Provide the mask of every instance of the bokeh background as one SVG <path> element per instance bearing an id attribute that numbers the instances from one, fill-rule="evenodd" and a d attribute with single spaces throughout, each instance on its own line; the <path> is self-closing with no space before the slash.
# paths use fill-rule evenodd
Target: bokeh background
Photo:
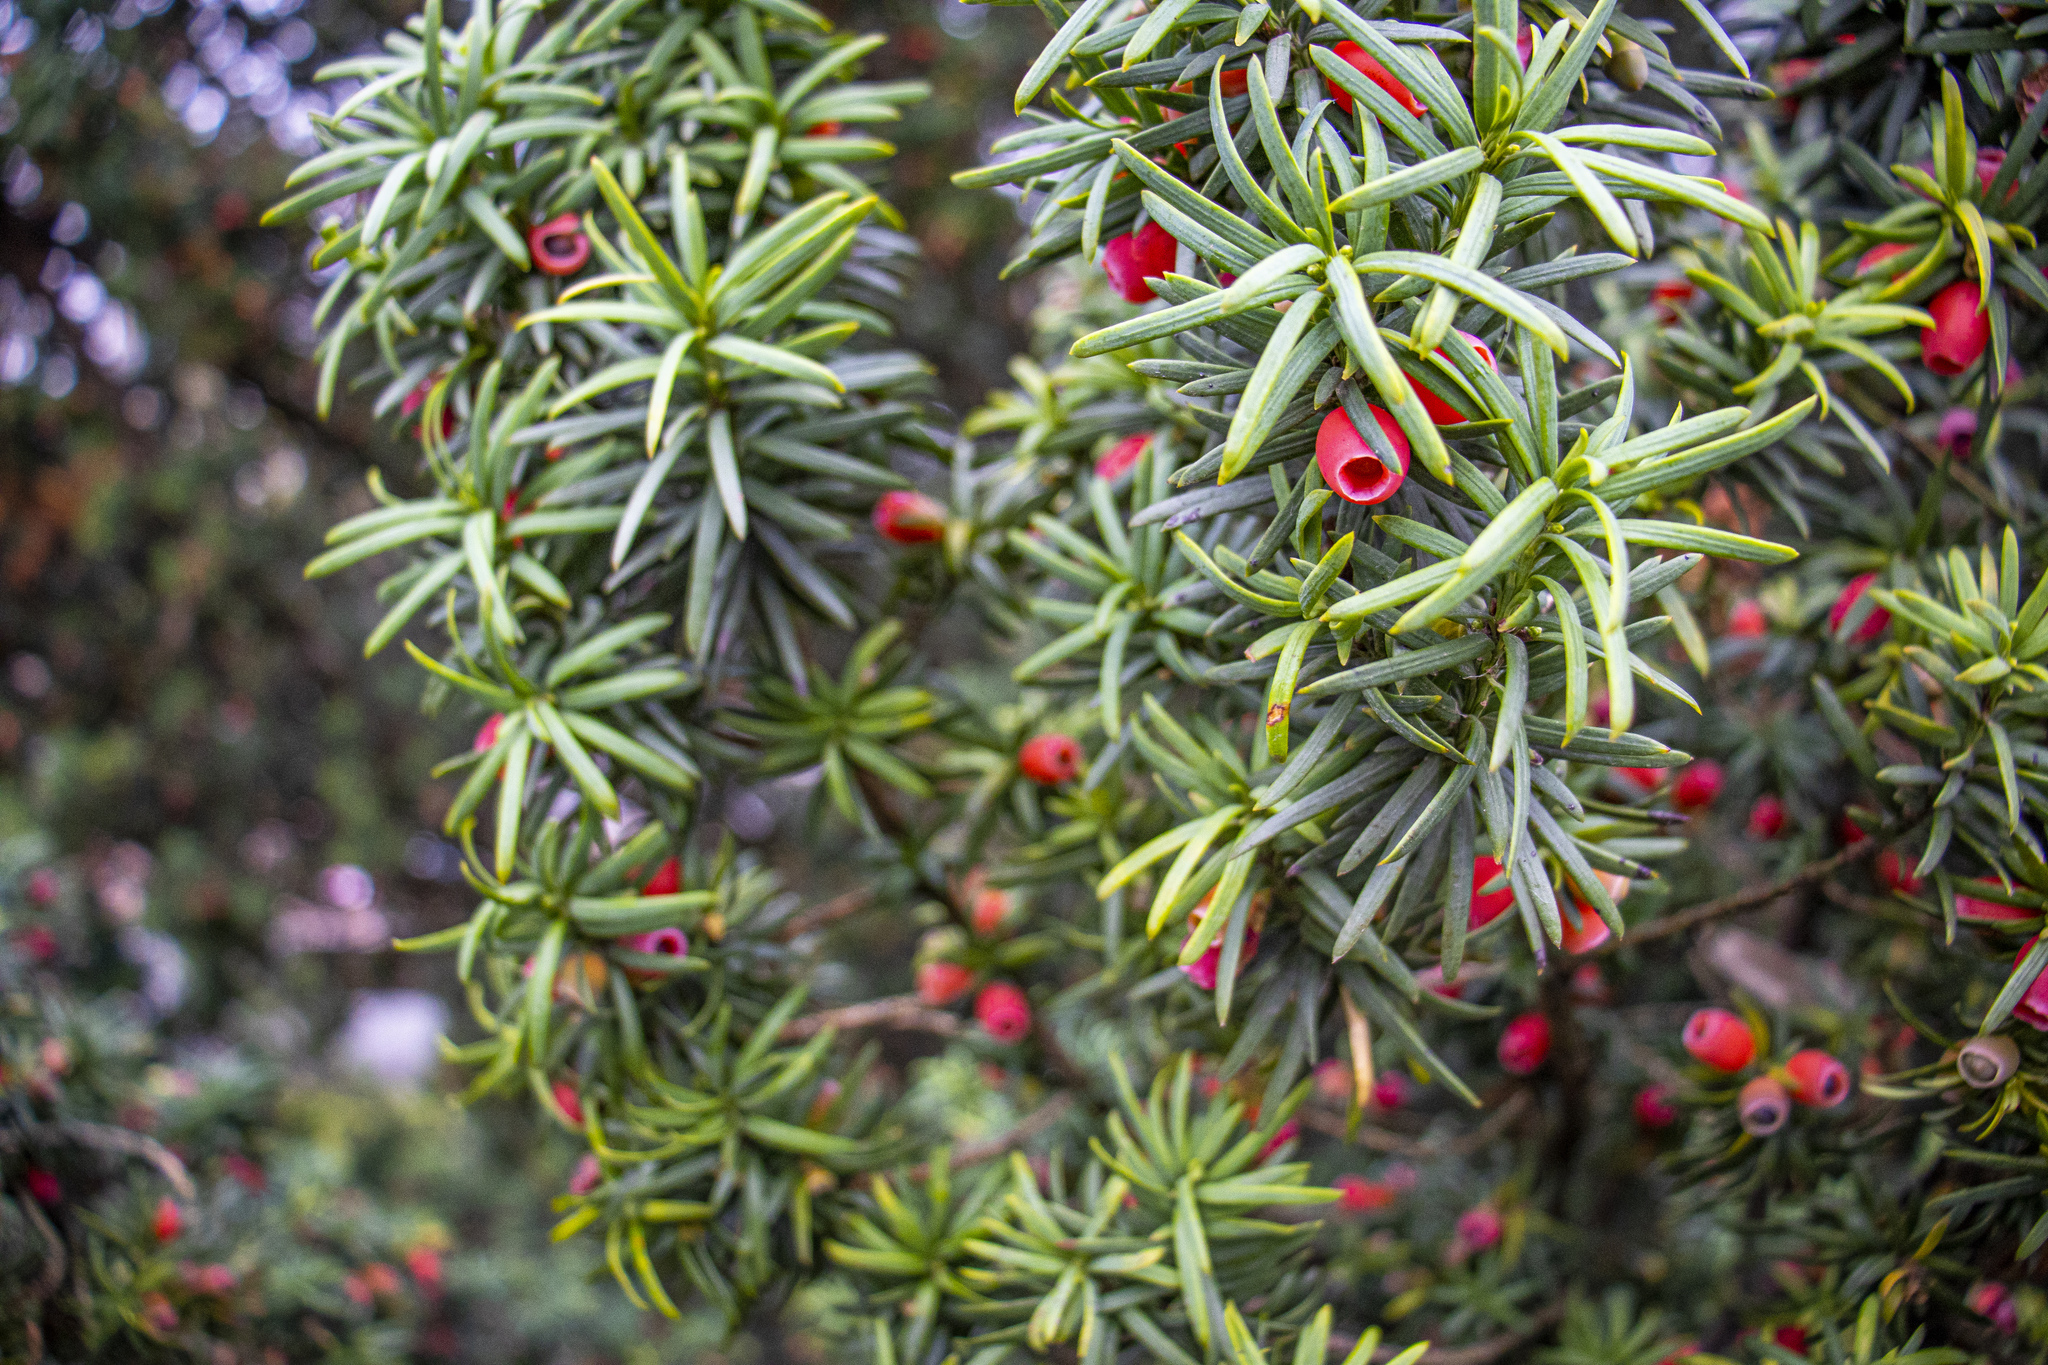
<path id="1" fill-rule="evenodd" d="M 261 1254 L 290 1262 L 307 1304 L 341 1305 L 355 1332 L 331 1358 L 538 1361 L 823 1359 L 811 1323 L 834 1305 L 798 1304 L 781 1335 L 726 1342 L 709 1319 L 668 1328 L 628 1307 L 583 1243 L 550 1248 L 538 1193 L 563 1186 L 568 1144 L 532 1126 L 531 1106 L 501 1102 L 461 1110 L 439 1081 L 433 1040 L 461 1009 L 442 964 L 390 953 L 389 939 L 454 921 L 466 907 L 427 769 L 469 737 L 417 709 L 419 675 L 395 654 L 365 662 L 356 645 L 374 619 L 369 570 L 310 586 L 300 576 L 328 525 L 368 504 L 367 471 L 411 487 L 412 444 L 345 396 L 331 422 L 314 420 L 307 236 L 259 225 L 293 161 L 314 146 L 310 122 L 348 91 L 312 80 L 324 62 L 371 47 L 411 7 L 365 0 L 0 2 L 0 870 L 51 916 L 10 922 L 18 954 L 60 957 L 96 1009 L 111 1096 L 194 1163 L 248 1160 L 252 1189 L 292 1210 L 291 1239 Z M 1036 10 L 929 0 L 863 0 L 819 6 L 845 29 L 889 33 L 870 75 L 929 80 L 935 93 L 901 125 L 880 186 L 924 246 L 926 267 L 903 313 L 903 336 L 937 367 L 940 401 L 962 412 L 1005 381 L 1041 286 L 997 278 L 1016 228 L 1011 201 L 948 183 L 1013 123 L 1008 93 L 1049 29 Z M 766 804 L 743 834 L 773 838 Z"/>

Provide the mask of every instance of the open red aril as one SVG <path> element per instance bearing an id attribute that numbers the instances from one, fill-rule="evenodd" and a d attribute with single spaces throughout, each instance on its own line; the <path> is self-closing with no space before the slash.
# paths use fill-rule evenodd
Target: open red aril
<path id="1" fill-rule="evenodd" d="M 1059 733 L 1048 733 L 1033 737 L 1020 748 L 1018 759 L 1019 769 L 1026 778 L 1042 786 L 1055 786 L 1079 776 L 1085 755 L 1081 745 L 1073 737 Z"/>
<path id="2" fill-rule="evenodd" d="M 587 264 L 592 253 L 592 247 L 574 212 L 566 212 L 547 222 L 530 228 L 527 234 L 528 245 L 535 268 L 547 275 L 561 277 L 575 274 Z"/>
<path id="3" fill-rule="evenodd" d="M 1709 1007 L 1698 1010 L 1686 1021 L 1681 1040 L 1686 1051 L 1698 1061 L 1716 1070 L 1728 1073 L 1740 1071 L 1754 1059 L 1757 1045 L 1754 1034 L 1743 1020 L 1727 1010 Z"/>
<path id="4" fill-rule="evenodd" d="M 1790 1093 L 1799 1104 L 1815 1108 L 1832 1108 L 1844 1102 L 1849 1096 L 1851 1085 L 1847 1068 L 1833 1055 L 1818 1049 L 1803 1049 L 1788 1059 L 1784 1069 L 1790 1080 Z"/>
<path id="5" fill-rule="evenodd" d="M 1357 504 L 1375 504 L 1390 498 L 1406 478 L 1410 460 L 1410 448 L 1407 438 L 1391 415 L 1375 405 L 1368 409 L 1398 459 L 1398 467 L 1389 466 L 1364 438 L 1341 406 L 1327 414 L 1318 432 L 1315 457 L 1325 483 L 1342 499 Z"/>

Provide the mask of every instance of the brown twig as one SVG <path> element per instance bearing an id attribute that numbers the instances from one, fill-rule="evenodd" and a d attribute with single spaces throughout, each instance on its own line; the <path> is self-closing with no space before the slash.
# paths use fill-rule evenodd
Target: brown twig
<path id="1" fill-rule="evenodd" d="M 785 943 L 857 913 L 873 902 L 873 892 L 866 888 L 855 888 L 817 906 L 794 918 L 777 933 L 778 940 Z"/>
<path id="2" fill-rule="evenodd" d="M 184 1165 L 174 1153 L 153 1139 L 127 1129 L 83 1121 L 68 1121 L 0 1134 L 0 1146 L 18 1150 L 26 1146 L 72 1143 L 141 1160 L 154 1167 L 181 1198 L 189 1200 L 196 1197 L 196 1188 Z"/>
<path id="3" fill-rule="evenodd" d="M 962 1146 L 951 1153 L 947 1168 L 955 1170 L 982 1162 L 1021 1147 L 1064 1117 L 1074 1104 L 1072 1093 L 1063 1091 L 1056 1094 L 1011 1128 L 994 1137 Z M 929 1172 L 929 1163 L 921 1163 L 909 1170 L 909 1178 L 922 1180 Z"/>
<path id="4" fill-rule="evenodd" d="M 934 1033 L 949 1036 L 962 1032 L 963 1022 L 958 1016 L 928 1007 L 914 994 L 879 999 L 817 1012 L 797 1018 L 785 1025 L 778 1036 L 783 1042 L 808 1038 L 828 1028 L 849 1029 L 868 1027 L 880 1027 Z"/>
<path id="5" fill-rule="evenodd" d="M 1880 835 L 1874 834 L 1828 857 L 1811 863 L 1775 881 L 1747 888 L 1662 918 L 1632 930 L 1625 938 L 1613 938 L 1587 957 L 1603 954 L 1686 932 L 1713 920 L 1764 904 L 1801 887 L 1819 881 L 1874 854 L 1887 843 Z"/>
<path id="6" fill-rule="evenodd" d="M 1352 1140 L 1375 1151 L 1415 1159 L 1433 1159 L 1450 1152 L 1464 1156 L 1484 1148 L 1520 1119 L 1531 1103 L 1528 1092 L 1518 1088 L 1474 1130 L 1445 1144 L 1412 1138 L 1361 1122 Z M 1345 1135 L 1344 1117 L 1311 1106 L 1301 1112 L 1303 1124 L 1319 1132 L 1340 1137 Z"/>

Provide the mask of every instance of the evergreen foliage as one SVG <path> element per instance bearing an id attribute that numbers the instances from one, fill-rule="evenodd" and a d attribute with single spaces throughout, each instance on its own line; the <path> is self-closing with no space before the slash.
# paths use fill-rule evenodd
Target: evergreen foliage
<path id="1" fill-rule="evenodd" d="M 1352 8 L 1337 0 L 1044 4 L 1057 29 L 1016 92 L 1022 126 L 959 182 L 1026 195 L 1019 269 L 1072 260 L 1044 353 L 953 438 L 920 398 L 920 364 L 882 348 L 909 251 L 857 173 L 914 89 L 858 81 L 863 51 L 797 0 L 715 5 L 478 3 L 458 26 L 439 7 L 337 73 L 359 79 L 278 217 L 355 201 L 322 227 L 324 389 L 357 383 L 419 435 L 425 489 L 335 527 L 316 576 L 398 551 L 371 651 L 402 639 L 427 674 L 427 702 L 478 718 L 448 822 L 478 904 L 467 922 L 407 946 L 451 950 L 475 1017 L 472 1094 L 521 1090 L 590 1148 L 556 1232 L 592 1232 L 632 1301 L 672 1315 L 693 1298 L 740 1326 L 827 1274 L 852 1283 L 877 1361 L 1397 1359 L 1378 1323 L 1460 1359 L 1958 1361 L 2048 1342 L 2044 870 L 2040 497 L 2023 359 L 2045 295 L 2029 222 L 2047 191 L 2026 8 L 1686 5 L 1687 30 L 1601 3 Z M 860 873 L 852 895 L 808 905 L 723 833 L 712 794 L 775 774 L 808 774 L 813 836 Z M 995 1071 L 939 1104 L 851 1034 L 877 1026 L 945 1038 Z M 834 952 L 927 923 L 907 996 L 831 1001 Z M 1717 151 L 1725 118 L 1751 117 L 1744 187 L 1678 169 Z M 1015 1129 L 957 1146 L 960 1110 L 999 1091 L 1031 1103 Z M 1005 680 L 960 633 L 1003 636 Z M 1415 1161 L 1362 1176 L 1356 1143 Z M 1777 939 L 1718 920 L 1768 906 Z M 1928 441 L 1921 403 L 1960 415 Z"/>

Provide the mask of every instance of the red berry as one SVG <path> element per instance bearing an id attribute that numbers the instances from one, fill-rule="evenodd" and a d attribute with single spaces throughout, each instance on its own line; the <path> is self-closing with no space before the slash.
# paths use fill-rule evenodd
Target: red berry
<path id="1" fill-rule="evenodd" d="M 60 888 L 58 877 L 52 869 L 42 868 L 31 873 L 26 883 L 26 894 L 31 903 L 39 907 L 47 907 L 57 899 Z"/>
<path id="2" fill-rule="evenodd" d="M 1723 769 L 1719 763 L 1710 759 L 1702 759 L 1688 765 L 1679 772 L 1673 790 L 1673 798 L 1681 810 L 1694 811 L 1710 806 L 1717 799 L 1724 782 Z"/>
<path id="3" fill-rule="evenodd" d="M 1565 953 L 1575 955 L 1590 953 L 1605 944 L 1611 937 L 1611 929 L 1594 908 L 1575 896 L 1572 900 L 1580 918 L 1575 926 L 1568 915 L 1563 917 L 1563 931 L 1560 946 Z"/>
<path id="4" fill-rule="evenodd" d="M 1115 481 L 1135 466 L 1149 447 L 1152 438 L 1150 433 L 1140 433 L 1126 437 L 1112 445 L 1097 458 L 1094 467 L 1096 477 L 1109 481 Z"/>
<path id="5" fill-rule="evenodd" d="M 572 1195 L 587 1195 L 601 1184 L 604 1177 L 601 1164 L 594 1153 L 585 1152 L 579 1159 L 570 1176 L 567 1187 Z"/>
<path id="6" fill-rule="evenodd" d="M 1104 244 L 1102 266 L 1111 285 L 1122 298 L 1131 303 L 1143 303 L 1157 297 L 1146 281 L 1168 273 L 1176 264 L 1179 242 L 1156 222 L 1149 222 L 1136 233 L 1125 233 L 1110 239 Z"/>
<path id="7" fill-rule="evenodd" d="M 1650 298 L 1659 315 L 1667 322 L 1676 321 L 1680 311 L 1688 307 L 1697 296 L 1697 288 L 1690 280 L 1681 278 L 1660 281 L 1651 288 Z"/>
<path id="8" fill-rule="evenodd" d="M 682 876 L 679 858 L 672 855 L 660 864 L 651 878 L 641 888 L 640 893 L 643 897 L 675 894 L 681 890 Z"/>
<path id="9" fill-rule="evenodd" d="M 152 1234 L 159 1243 L 166 1243 L 176 1240 L 183 1232 L 183 1216 L 179 1206 L 170 1196 L 163 1196 L 158 1202 L 152 1218 Z"/>
<path id="10" fill-rule="evenodd" d="M 1890 891 L 1908 895 L 1916 894 L 1922 889 L 1923 879 L 1915 874 L 1914 866 L 1901 857 L 1896 850 L 1888 848 L 1879 853 L 1876 860 L 1876 869 L 1880 879 Z"/>
<path id="11" fill-rule="evenodd" d="M 836 120 L 828 120 L 810 126 L 806 131 L 806 136 L 819 137 L 829 137 L 841 135 L 843 129 L 843 122 Z"/>
<path id="12" fill-rule="evenodd" d="M 1877 576 L 1874 572 L 1856 576 L 1845 585 L 1830 608 L 1828 620 L 1830 632 L 1838 634 L 1854 607 L 1876 581 Z M 1851 642 L 1857 644 L 1868 644 L 1883 635 L 1892 620 L 1889 610 L 1873 604 L 1856 630 Z"/>
<path id="13" fill-rule="evenodd" d="M 1390 95 L 1409 113 L 1421 119 L 1428 112 L 1404 84 L 1355 41 L 1346 40 L 1338 43 L 1332 49 L 1334 55 L 1352 66 L 1368 79 Z M 1332 97 L 1346 114 L 1353 112 L 1354 99 L 1349 91 L 1326 79 L 1326 84 Z"/>
<path id="14" fill-rule="evenodd" d="M 222 1158 L 222 1165 L 227 1174 L 251 1193 L 262 1194 L 267 1186 L 267 1178 L 260 1165 L 241 1153 L 230 1153 Z"/>
<path id="15" fill-rule="evenodd" d="M 1953 459 L 1968 459 L 1979 425 L 1977 413 L 1972 408 L 1958 406 L 1951 408 L 1942 415 L 1937 431 L 1935 444 Z"/>
<path id="16" fill-rule="evenodd" d="M 1750 638 L 1761 637 L 1769 632 L 1769 622 L 1763 607 L 1754 599 L 1745 598 L 1737 601 L 1731 607 L 1727 621 L 1726 634 L 1733 638 Z"/>
<path id="17" fill-rule="evenodd" d="M 1180 968 L 1192 983 L 1204 990 L 1213 990 L 1217 983 L 1223 946 L 1220 932 L 1197 960 Z M 1241 948 L 1238 969 L 1240 974 L 1256 955 L 1259 941 L 1258 917 L 1255 913 L 1247 929 Z M 1202 920 L 1210 898 L 1206 897 L 1190 915 L 1188 937 L 1192 937 Z"/>
<path id="18" fill-rule="evenodd" d="M 1423 385 L 1415 384 L 1414 389 L 1432 420 L 1439 425 L 1457 425 L 1467 420 L 1466 415 Z M 1489 346 L 1474 335 L 1460 330 L 1458 335 L 1465 339 L 1479 354 L 1482 361 L 1491 369 L 1498 370 L 1496 359 Z M 1444 354 L 1440 349 L 1438 355 Z"/>
<path id="19" fill-rule="evenodd" d="M 1988 1319 L 2005 1335 L 2015 1335 L 2019 1325 L 2018 1312 L 2012 1292 L 2008 1286 L 1997 1282 L 1983 1282 L 1974 1286 L 1966 1295 L 1966 1306 L 1973 1312 Z"/>
<path id="20" fill-rule="evenodd" d="M 1786 1324 L 1773 1330 L 1772 1339 L 1775 1344 L 1796 1354 L 1805 1355 L 1808 1349 L 1809 1334 L 1806 1328 L 1797 1324 Z"/>
<path id="21" fill-rule="evenodd" d="M 1632 1114 L 1639 1127 L 1652 1131 L 1660 1131 L 1669 1128 L 1678 1120 L 1680 1111 L 1672 1091 L 1666 1086 L 1653 1084 L 1638 1092 L 1631 1103 Z"/>
<path id="22" fill-rule="evenodd" d="M 1977 360 L 1989 342 L 1989 318 L 1980 310 L 1981 292 L 1976 281 L 1958 280 L 1939 291 L 1927 305 L 1927 311 L 1934 320 L 1934 326 L 1922 331 L 1922 359 L 1927 368 L 1944 377 L 1959 375 Z"/>
<path id="23" fill-rule="evenodd" d="M 40 965 L 46 965 L 58 957 L 59 943 L 53 931 L 47 925 L 33 924 L 22 928 L 15 936 L 15 942 L 18 949 L 30 962 Z"/>
<path id="24" fill-rule="evenodd" d="M 1833 1055 L 1818 1049 L 1803 1049 L 1793 1054 L 1785 1063 L 1784 1070 L 1790 1078 L 1790 1092 L 1797 1103 L 1815 1108 L 1833 1108 L 1848 1098 L 1851 1086 L 1847 1068 Z"/>
<path id="25" fill-rule="evenodd" d="M 1332 1185 L 1339 1191 L 1338 1209 L 1346 1213 L 1359 1214 L 1373 1212 L 1389 1207 L 1395 1202 L 1398 1192 L 1388 1185 L 1351 1174 L 1337 1176 Z"/>
<path id="26" fill-rule="evenodd" d="M 438 1290 L 442 1279 L 442 1263 L 439 1251 L 431 1246 L 420 1245 L 407 1250 L 404 1257 L 407 1268 L 416 1282 L 430 1294 Z"/>
<path id="27" fill-rule="evenodd" d="M 1757 1137 L 1768 1136 L 1783 1127 L 1790 1115 L 1790 1099 L 1784 1085 L 1770 1076 L 1757 1076 L 1743 1086 L 1738 1097 L 1738 1119 L 1745 1132 Z"/>
<path id="28" fill-rule="evenodd" d="M 481 726 L 473 739 L 472 751 L 479 753 L 487 751 L 497 744 L 505 718 L 504 713 L 493 713 Z"/>
<path id="29" fill-rule="evenodd" d="M 1372 1105 L 1384 1109 L 1397 1109 L 1404 1105 L 1409 1093 L 1409 1084 L 1399 1073 L 1387 1072 L 1376 1076 L 1371 1094 Z"/>
<path id="30" fill-rule="evenodd" d="M 962 964 L 942 960 L 924 963 L 917 968 L 915 975 L 916 991 L 921 1000 L 929 1006 L 940 1007 L 950 1004 L 965 994 L 972 986 L 974 973 Z"/>
<path id="31" fill-rule="evenodd" d="M 1749 1065 L 1756 1055 L 1756 1040 L 1748 1025 L 1737 1016 L 1726 1010 L 1710 1007 L 1698 1010 L 1686 1021 L 1681 1040 L 1686 1051 L 1701 1063 L 1724 1073 L 1738 1072 Z"/>
<path id="32" fill-rule="evenodd" d="M 1085 754 L 1079 742 L 1070 736 L 1057 732 L 1038 735 L 1026 742 L 1019 751 L 1018 764 L 1022 775 L 1041 786 L 1056 786 L 1073 779 L 1080 774 Z"/>
<path id="33" fill-rule="evenodd" d="M 561 277 L 575 274 L 587 264 L 592 252 L 591 241 L 581 229 L 576 215 L 572 212 L 566 212 L 545 223 L 529 228 L 526 238 L 535 268 L 547 275 Z"/>
<path id="34" fill-rule="evenodd" d="M 985 937 L 994 937 L 1002 931 L 1013 907 L 1013 899 L 1009 892 L 998 888 L 984 886 L 973 894 L 970 907 L 970 921 L 976 933 Z"/>
<path id="35" fill-rule="evenodd" d="M 39 1167 L 29 1167 L 25 1174 L 25 1184 L 30 1195 L 39 1202 L 47 1206 L 54 1206 L 62 1200 L 63 1194 L 62 1187 L 56 1176 L 46 1169 Z"/>
<path id="36" fill-rule="evenodd" d="M 1014 1043 L 1029 1034 L 1032 1021 L 1032 1012 L 1023 991 L 1010 982 L 996 981 L 984 987 L 974 1001 L 974 1014 L 983 1029 L 999 1043 Z"/>
<path id="37" fill-rule="evenodd" d="M 1313 1081 L 1318 1094 L 1334 1102 L 1349 1102 L 1353 1087 L 1351 1069 L 1344 1061 L 1334 1057 L 1327 1057 L 1317 1064 L 1312 1073 Z"/>
<path id="38" fill-rule="evenodd" d="M 1651 768 L 1616 768 L 1615 773 L 1644 792 L 1654 791 L 1663 783 L 1666 774 L 1664 770 Z M 1599 720 L 1600 724 L 1605 724 L 1605 720 Z"/>
<path id="39" fill-rule="evenodd" d="M 1474 859 L 1472 892 L 1467 926 L 1472 930 L 1477 930 L 1495 919 L 1514 903 L 1513 889 L 1503 880 L 1500 889 L 1491 891 L 1484 889 L 1502 873 L 1501 864 L 1492 856 L 1480 855 Z"/>
<path id="40" fill-rule="evenodd" d="M 659 929 L 621 936 L 616 942 L 622 950 L 656 956 L 680 958 L 688 956 L 689 944 L 684 931 L 676 927 L 665 927 Z M 644 982 L 662 981 L 667 974 L 654 969 L 626 967 L 625 971 L 629 980 Z"/>
<path id="41" fill-rule="evenodd" d="M 1489 1205 L 1482 1204 L 1466 1211 L 1456 1220 L 1455 1237 L 1470 1251 L 1484 1250 L 1496 1244 L 1502 1235 L 1502 1221 L 1498 1212 Z"/>
<path id="42" fill-rule="evenodd" d="M 563 1078 L 553 1083 L 551 1091 L 554 1102 L 571 1123 L 579 1126 L 583 1124 L 585 1115 L 578 1091 L 572 1082 Z"/>
<path id="43" fill-rule="evenodd" d="M 1497 1055 L 1501 1066 L 1511 1074 L 1527 1076 L 1537 1070 L 1546 1059 L 1551 1045 L 1551 1027 L 1547 1018 L 1539 1012 L 1527 1012 L 1513 1019 L 1504 1030 L 1498 1044 Z"/>
<path id="44" fill-rule="evenodd" d="M 919 492 L 907 490 L 891 490 L 881 495 L 871 512 L 871 521 L 878 533 L 891 542 L 907 545 L 931 543 L 943 539 L 947 517 L 944 507 L 935 500 Z"/>
<path id="45" fill-rule="evenodd" d="M 1300 1128 L 1300 1120 L 1290 1118 L 1283 1122 L 1262 1148 L 1258 1158 L 1260 1162 L 1266 1161 L 1299 1136 Z"/>
<path id="46" fill-rule="evenodd" d="M 1964 921 L 1980 923 L 2007 923 L 2031 920 L 2036 913 L 2023 907 L 1975 896 L 1958 894 L 1955 898 L 1958 918 Z M 1994 891 L 2003 892 L 2002 884 L 1990 878 L 1978 878 L 1965 885 L 1981 886 Z"/>
<path id="47" fill-rule="evenodd" d="M 1882 243 L 1865 252 L 1856 262 L 1855 273 L 1859 278 L 1885 262 L 1913 251 L 1912 245 L 1905 243 Z M 1907 268 L 1903 267 L 1887 274 L 1889 279 L 1894 279 L 1907 272 Z"/>
<path id="48" fill-rule="evenodd" d="M 1352 503 L 1370 505 L 1388 500 L 1406 479 L 1410 461 L 1410 445 L 1405 434 L 1390 414 L 1375 405 L 1368 408 L 1398 460 L 1398 467 L 1391 467 L 1374 451 L 1342 408 L 1332 409 L 1320 426 L 1316 442 L 1316 460 L 1325 484 L 1341 498 Z"/>
<path id="49" fill-rule="evenodd" d="M 1771 840 L 1783 833 L 1788 821 L 1784 801 L 1775 795 L 1767 794 L 1758 799 L 1751 809 L 1746 826 L 1747 833 L 1753 838 L 1760 840 Z"/>
<path id="50" fill-rule="evenodd" d="M 179 1314 L 166 1295 L 157 1291 L 151 1291 L 142 1295 L 139 1301 L 139 1310 L 146 1326 L 158 1336 L 166 1336 L 176 1331 L 180 1324 Z"/>

